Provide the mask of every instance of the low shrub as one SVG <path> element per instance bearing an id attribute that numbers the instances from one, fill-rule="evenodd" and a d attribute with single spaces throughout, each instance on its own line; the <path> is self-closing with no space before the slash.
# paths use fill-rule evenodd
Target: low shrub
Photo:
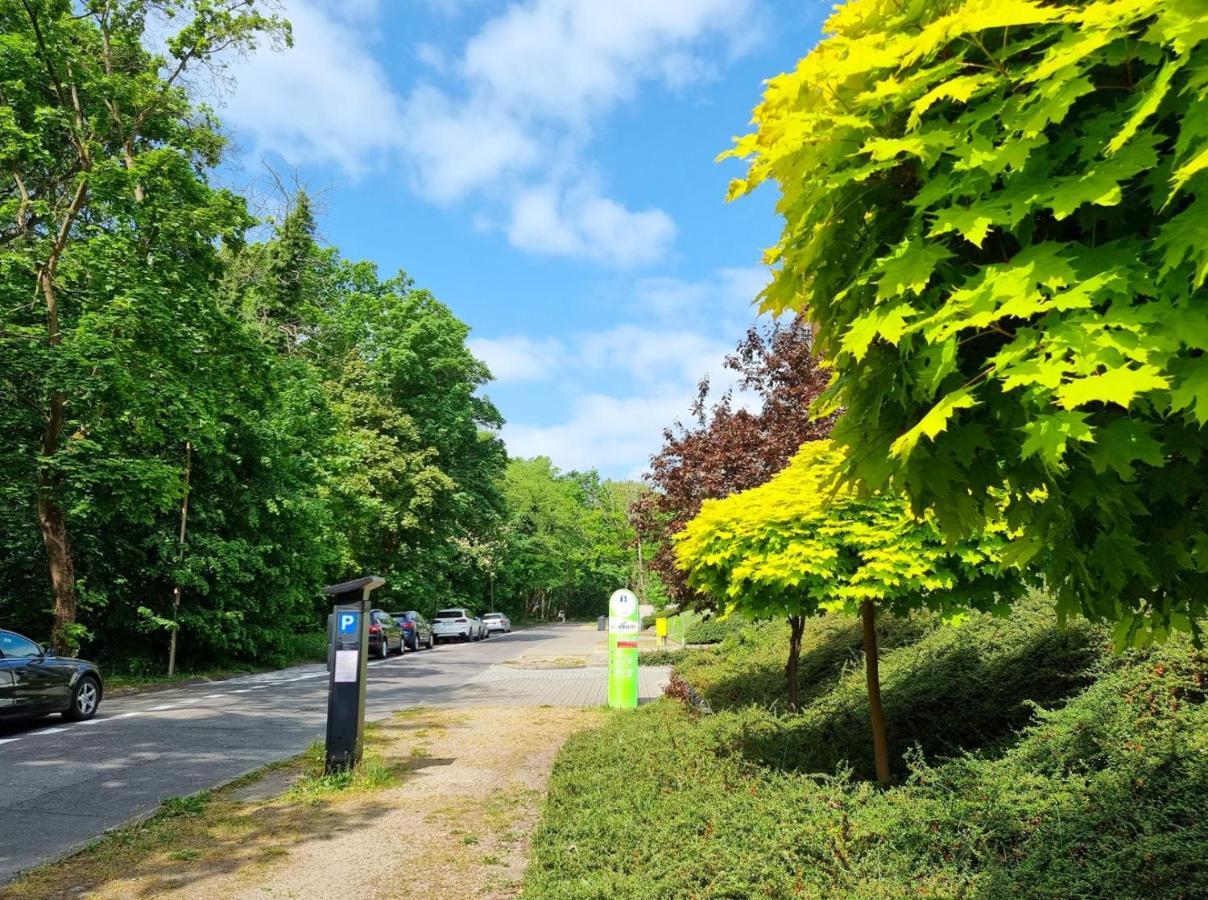
<path id="1" fill-rule="evenodd" d="M 675 650 L 658 650 L 639 653 L 639 665 L 648 666 L 664 666 L 681 664 L 687 660 L 694 651 L 689 649 L 679 649 Z"/>
<path id="2" fill-rule="evenodd" d="M 696 621 L 687 630 L 685 636 L 685 644 L 714 644 L 720 642 L 738 627 L 739 623 L 732 619 L 720 620 L 713 618 Z"/>
<path id="3" fill-rule="evenodd" d="M 1208 782 L 1208 657 L 1185 641 L 1112 657 L 1105 633 L 1086 626 L 1058 630 L 1042 603 L 1032 603 L 1012 619 L 976 618 L 955 629 L 925 620 L 885 623 L 889 636 L 882 666 L 898 780 L 886 790 L 863 778 L 871 769 L 857 681 L 863 677 L 843 630 L 824 618 L 810 623 L 804 656 L 811 659 L 810 703 L 796 716 L 761 703 L 776 623 L 747 627 L 711 649 L 690 652 L 676 669 L 710 701 L 717 714 L 702 717 L 671 699 L 610 716 L 602 728 L 570 738 L 555 766 L 525 885 L 525 896 L 549 898 L 827 896 L 1170 897 L 1208 896 L 1208 818 L 1200 813 Z"/>

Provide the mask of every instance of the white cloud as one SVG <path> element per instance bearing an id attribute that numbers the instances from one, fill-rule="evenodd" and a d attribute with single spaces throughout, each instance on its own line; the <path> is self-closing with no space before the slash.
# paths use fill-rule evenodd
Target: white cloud
<path id="1" fill-rule="evenodd" d="M 624 267 L 645 265 L 664 257 L 674 241 L 675 227 L 669 215 L 657 208 L 632 208 L 611 197 L 584 156 L 595 126 L 619 104 L 632 98 L 644 82 L 660 82 L 675 89 L 713 77 L 715 56 L 733 57 L 748 39 L 753 0 L 681 0 L 675 3 L 652 3 L 647 0 L 527 0 L 512 4 L 470 39 L 456 62 L 441 56 L 440 71 L 458 76 L 455 83 L 416 86 L 405 102 L 407 128 L 403 137 L 416 191 L 442 204 L 470 200 L 502 211 L 476 220 L 497 222 L 514 246 L 534 253 L 592 259 Z"/>
<path id="2" fill-rule="evenodd" d="M 502 178 L 536 164 L 540 158 L 537 143 L 515 119 L 489 104 L 474 103 L 458 108 L 439 90 L 426 86 L 415 89 L 407 102 L 403 127 L 408 154 L 414 169 L 413 188 L 421 195 L 440 203 L 451 203 Z"/>
<path id="3" fill-rule="evenodd" d="M 576 189 L 561 192 L 549 184 L 518 191 L 513 199 L 507 231 L 510 242 L 518 248 L 553 255 L 592 258 L 627 267 L 647 264 L 661 258 L 674 240 L 675 226 L 670 217 L 660 209 L 632 211 L 617 202 L 588 189 Z"/>
<path id="4" fill-rule="evenodd" d="M 496 380 L 503 382 L 531 381 L 547 377 L 562 364 L 565 354 L 565 349 L 561 342 L 554 338 L 536 339 L 521 335 L 498 338 L 473 338 L 467 343 L 471 352 L 488 366 Z"/>
<path id="5" fill-rule="evenodd" d="M 678 87 L 709 69 L 694 47 L 701 39 L 714 38 L 728 44 L 728 35 L 743 33 L 750 19 L 750 4 L 744 0 L 682 0 L 672 3 L 643 0 L 532 0 L 514 5 L 486 25 L 466 46 L 463 68 L 468 79 L 489 89 L 503 106 L 539 117 L 579 122 L 633 95 L 642 80 L 660 78 Z"/>
<path id="6" fill-rule="evenodd" d="M 685 412 L 686 398 L 679 392 L 667 392 L 652 397 L 644 395 L 617 397 L 600 394 L 589 394 L 577 398 L 567 422 L 546 426 L 508 423 L 501 433 L 511 455 L 529 457 L 539 455 L 549 456 L 559 467 L 566 469 L 600 468 L 609 476 L 634 476 L 645 468 L 652 453 L 660 446 L 663 429 Z"/>
<path id="7" fill-rule="evenodd" d="M 292 164 L 318 163 L 335 165 L 353 177 L 366 171 L 399 146 L 403 118 L 401 105 L 383 69 L 367 51 L 372 39 L 359 24 L 376 11 L 376 2 L 361 0 L 347 6 L 304 0 L 290 0 L 285 11 L 293 26 L 294 48 L 279 53 L 264 49 L 231 66 L 238 87 L 226 101 L 223 117 L 257 154 L 276 153 Z"/>
<path id="8" fill-rule="evenodd" d="M 585 335 L 581 340 L 575 357 L 583 366 L 594 369 L 608 369 L 623 372 L 640 383 L 663 384 L 669 382 L 686 387 L 696 384 L 702 377 L 714 377 L 720 372 L 722 360 L 732 348 L 732 343 L 711 339 L 701 334 L 626 324 L 604 331 Z"/>
<path id="9" fill-rule="evenodd" d="M 665 320 L 692 323 L 725 323 L 730 331 L 752 321 L 758 316 L 754 301 L 770 279 L 768 271 L 764 266 L 720 268 L 707 279 L 691 280 L 662 276 L 642 278 L 636 283 L 634 308 L 653 314 Z"/>
<path id="10" fill-rule="evenodd" d="M 573 399 L 566 419 L 553 425 L 510 420 L 501 433 L 511 454 L 521 456 L 548 455 L 562 468 L 598 468 L 608 477 L 630 477 L 645 470 L 651 456 L 661 446 L 663 429 L 688 416 L 700 380 L 707 379 L 716 398 L 734 384 L 734 375 L 723 363 L 734 346 L 733 335 L 718 339 L 703 331 L 670 328 L 658 322 L 648 325 L 629 323 L 581 334 L 564 343 L 552 338 L 536 339 L 518 335 L 472 341 L 472 350 L 489 364 L 501 384 L 540 381 Z M 756 405 L 758 398 L 738 394 L 733 399 L 736 406 Z M 580 390 L 580 385 L 610 384 L 610 390 Z"/>
<path id="11" fill-rule="evenodd" d="M 443 205 L 470 203 L 469 219 L 503 232 L 515 247 L 532 253 L 588 259 L 622 267 L 645 266 L 669 253 L 676 227 L 668 214 L 657 207 L 620 202 L 589 161 L 588 149 L 599 122 L 650 82 L 676 90 L 715 78 L 717 68 L 749 48 L 756 0 L 679 0 L 675 3 L 640 0 L 518 0 L 488 20 L 459 50 L 421 42 L 410 48 L 426 79 L 400 93 L 374 55 L 384 6 L 380 0 L 284 0 L 294 30 L 295 48 L 278 54 L 264 49 L 231 67 L 239 85 L 223 115 L 254 154 L 276 153 L 291 164 L 330 164 L 351 176 L 404 163 L 416 194 Z"/>

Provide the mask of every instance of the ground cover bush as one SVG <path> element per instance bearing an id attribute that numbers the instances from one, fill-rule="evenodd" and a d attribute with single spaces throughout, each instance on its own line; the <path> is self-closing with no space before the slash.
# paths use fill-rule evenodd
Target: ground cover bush
<path id="1" fill-rule="evenodd" d="M 721 642 L 724 638 L 733 632 L 740 625 L 736 619 L 720 620 L 716 618 L 707 618 L 694 623 L 688 628 L 685 634 L 685 644 L 713 644 Z"/>
<path id="2" fill-rule="evenodd" d="M 1007 620 L 978 616 L 955 630 L 923 617 L 882 622 L 884 693 L 896 782 L 883 790 L 867 779 L 872 769 L 859 689 L 858 627 L 849 619 L 813 619 L 806 627 L 803 649 L 803 711 L 789 716 L 767 702 L 783 691 L 781 656 L 788 628 L 775 622 L 745 627 L 716 647 L 692 653 L 676 666 L 718 712 L 706 717 L 671 699 L 610 717 L 602 728 L 572 737 L 557 760 L 525 887 L 526 897 L 784 897 L 788 896 L 1187 897 L 1208 895 L 1208 869 L 1203 860 L 1208 824 L 1199 811 L 1208 783 L 1207 656 L 1184 641 L 1114 656 L 1107 632 L 1087 625 L 1058 630 L 1036 598 Z"/>

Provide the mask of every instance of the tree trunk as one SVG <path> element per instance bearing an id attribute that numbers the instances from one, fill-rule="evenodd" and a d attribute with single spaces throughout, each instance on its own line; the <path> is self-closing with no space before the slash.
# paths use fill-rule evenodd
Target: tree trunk
<path id="1" fill-rule="evenodd" d="M 71 655 L 75 651 L 70 631 L 76 620 L 77 600 L 74 566 L 64 515 L 56 494 L 56 478 L 45 465 L 38 472 L 37 515 L 46 553 L 53 598 L 51 645 L 57 655 Z M 50 398 L 46 429 L 43 435 L 41 453 L 45 462 L 57 452 L 65 418 L 65 401 L 61 393 L 53 392 Z M 58 344 L 57 319 L 52 319 L 52 344 Z"/>
<path id="2" fill-rule="evenodd" d="M 77 602 L 74 567 L 63 514 L 52 492 L 49 476 L 44 473 L 39 478 L 39 491 L 37 499 L 37 515 L 46 552 L 54 600 L 51 644 L 55 654 L 68 655 L 74 653 L 69 628 L 75 623 Z"/>
<path id="3" fill-rule="evenodd" d="M 640 536 L 638 536 L 636 546 L 637 572 L 637 578 L 639 594 L 643 602 L 647 602 L 647 586 L 645 574 L 645 567 L 643 555 L 643 544 Z"/>
<path id="4" fill-rule="evenodd" d="M 863 633 L 863 643 L 866 659 L 866 676 L 877 780 L 883 784 L 889 783 L 890 779 L 889 755 L 887 741 L 886 725 L 881 702 L 878 663 L 877 638 L 875 628 L 875 610 L 872 600 L 866 600 L 861 603 L 861 614 Z"/>
<path id="5" fill-rule="evenodd" d="M 798 668 L 801 645 L 804 627 L 804 616 L 789 616 L 790 632 L 790 647 L 789 654 L 785 669 L 787 683 L 788 703 L 790 711 L 797 712 L 799 704 L 798 681 Z"/>
<path id="6" fill-rule="evenodd" d="M 37 514 L 46 552 L 54 600 L 51 644 L 56 653 L 66 654 L 72 652 L 70 631 L 76 620 L 77 602 L 74 567 L 63 511 L 56 496 L 56 479 L 47 467 L 43 465 L 38 474 Z M 55 275 L 59 261 L 67 245 L 71 229 L 88 195 L 88 180 L 84 177 L 78 185 L 45 263 L 37 272 L 36 282 L 45 302 L 48 345 L 56 349 L 62 342 Z M 66 398 L 60 390 L 51 389 L 45 427 L 42 440 L 41 453 L 44 463 L 57 453 L 66 418 Z M 90 160 L 85 159 L 85 168 L 90 167 Z"/>
<path id="7" fill-rule="evenodd" d="M 180 518 L 178 542 L 178 566 L 183 563 L 185 549 L 191 470 L 191 441 L 186 441 L 186 456 L 184 470 L 184 486 Z M 179 583 L 174 585 L 173 598 L 173 624 L 170 635 L 169 657 L 167 674 L 171 678 L 175 673 L 179 627 L 177 620 L 179 612 L 181 597 L 181 587 Z"/>

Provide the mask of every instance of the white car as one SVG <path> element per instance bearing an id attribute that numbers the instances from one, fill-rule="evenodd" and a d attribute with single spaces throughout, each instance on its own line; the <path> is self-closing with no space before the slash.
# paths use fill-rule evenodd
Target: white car
<path id="1" fill-rule="evenodd" d="M 432 633 L 435 641 L 444 641 L 457 639 L 464 641 L 479 640 L 488 636 L 488 632 L 482 621 L 463 608 L 453 608 L 438 611 L 432 622 Z"/>
<path id="2" fill-rule="evenodd" d="M 481 619 L 489 632 L 499 631 L 503 633 L 510 633 L 512 626 L 510 620 L 504 613 L 492 612 L 483 615 Z"/>

